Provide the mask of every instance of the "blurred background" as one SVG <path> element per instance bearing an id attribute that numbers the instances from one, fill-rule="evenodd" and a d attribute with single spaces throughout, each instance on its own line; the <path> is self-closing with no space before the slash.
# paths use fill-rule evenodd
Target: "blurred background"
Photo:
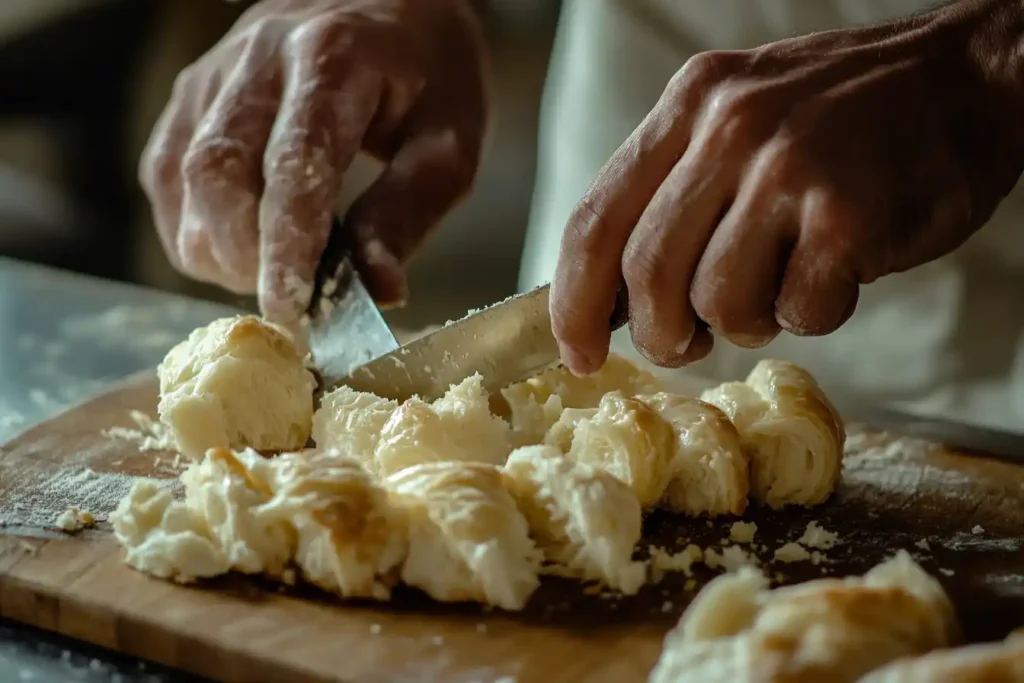
<path id="1" fill-rule="evenodd" d="M 0 0 L 0 255 L 228 303 L 254 304 L 180 276 L 169 266 L 154 232 L 148 206 L 136 180 L 137 160 L 178 72 L 212 46 L 250 3 L 215 0 Z M 466 310 L 496 301 L 514 291 L 533 182 L 539 102 L 560 5 L 556 0 L 488 0 L 485 18 L 494 69 L 495 119 L 474 194 L 450 217 L 411 268 L 411 299 L 407 308 L 388 313 L 394 324 L 413 329 L 463 315 Z M 349 174 L 342 206 L 366 186 L 379 170 L 373 162 L 360 158 Z"/>

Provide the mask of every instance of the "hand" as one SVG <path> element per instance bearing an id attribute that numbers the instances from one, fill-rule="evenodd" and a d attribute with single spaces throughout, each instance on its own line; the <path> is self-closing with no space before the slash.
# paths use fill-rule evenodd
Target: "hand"
<path id="1" fill-rule="evenodd" d="M 609 350 L 609 316 L 621 281 L 628 287 L 631 337 L 639 351 L 658 366 L 677 367 L 707 356 L 715 333 L 742 347 L 760 348 L 784 329 L 796 335 L 824 335 L 837 329 L 854 313 L 860 284 L 928 262 L 956 248 L 984 223 L 1021 174 L 1019 106 L 1014 113 L 1000 86 L 1008 75 L 994 72 L 1017 60 L 980 54 L 998 41 L 1007 5 L 1000 0 L 965 0 L 924 15 L 876 27 L 828 32 L 785 40 L 750 51 L 699 53 L 674 77 L 654 109 L 605 166 L 567 224 L 552 288 L 551 318 L 565 364 L 578 373 L 599 369 Z"/>
<path id="2" fill-rule="evenodd" d="M 487 117 L 483 38 L 474 12 L 466 0 L 263 0 L 250 9 L 218 44 L 179 76 L 169 103 L 153 133 L 141 161 L 140 178 L 153 207 L 157 229 L 172 263 L 188 275 L 243 293 L 258 292 L 262 313 L 276 322 L 294 323 L 308 306 L 315 269 L 326 242 L 345 172 L 359 149 L 388 162 L 379 179 L 353 204 L 344 222 L 353 246 L 354 259 L 372 293 L 383 304 L 402 303 L 407 293 L 403 264 L 452 205 L 468 191 L 477 170 Z"/>

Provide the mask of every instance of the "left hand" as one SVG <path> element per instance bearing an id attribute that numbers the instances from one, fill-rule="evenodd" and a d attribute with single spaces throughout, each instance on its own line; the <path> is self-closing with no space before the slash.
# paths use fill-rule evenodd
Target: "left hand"
<path id="1" fill-rule="evenodd" d="M 575 210 L 566 228 L 551 293 L 552 325 L 566 365 L 579 374 L 598 370 L 607 356 L 610 332 L 608 322 L 620 281 L 628 286 L 631 336 L 638 350 L 658 366 L 677 367 L 708 355 L 716 333 L 747 349 L 765 345 L 783 329 L 798 335 L 822 335 L 834 331 L 854 313 L 860 284 L 931 261 L 956 248 L 984 223 L 1017 180 L 1024 165 L 1015 53 L 989 54 L 995 44 L 1010 45 L 1019 6 L 997 0 L 965 0 L 916 17 L 874 27 L 829 32 L 793 38 L 748 51 L 710 52 L 695 56 L 676 74 L 652 112 L 612 157 Z"/>

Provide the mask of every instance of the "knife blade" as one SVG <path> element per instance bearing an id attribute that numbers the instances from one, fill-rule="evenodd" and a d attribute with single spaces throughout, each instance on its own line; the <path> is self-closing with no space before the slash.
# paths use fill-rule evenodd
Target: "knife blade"
<path id="1" fill-rule="evenodd" d="M 401 401 L 417 396 L 425 400 L 433 400 L 442 396 L 451 386 L 476 373 L 482 375 L 484 388 L 493 393 L 509 385 L 560 365 L 558 345 L 553 335 L 549 310 L 550 285 L 545 284 L 528 292 L 510 297 L 487 308 L 472 312 L 466 316 L 355 369 L 340 382 L 354 389 Z M 625 323 L 628 316 L 628 301 L 622 288 L 615 303 L 611 323 L 613 330 Z"/>
<path id="2" fill-rule="evenodd" d="M 354 369 L 399 348 L 397 340 L 354 266 L 340 222 L 334 217 L 329 241 L 319 264 L 314 282 L 314 289 L 307 315 L 308 344 L 324 386 L 333 386 L 350 375 Z"/>

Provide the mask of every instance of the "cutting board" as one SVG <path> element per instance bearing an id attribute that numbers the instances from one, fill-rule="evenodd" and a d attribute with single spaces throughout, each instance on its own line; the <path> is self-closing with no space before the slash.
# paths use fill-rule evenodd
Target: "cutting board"
<path id="1" fill-rule="evenodd" d="M 0 450 L 0 615 L 213 678 L 232 681 L 517 681 L 521 683 L 563 681 L 643 681 L 658 657 L 664 635 L 712 572 L 698 568 L 696 586 L 687 590 L 682 575 L 671 575 L 632 598 L 602 596 L 564 579 L 547 579 L 522 614 L 490 613 L 472 605 L 438 605 L 411 590 L 397 593 L 393 604 L 344 603 L 309 589 L 281 589 L 235 575 L 188 588 L 149 578 L 125 566 L 106 522 L 69 537 L 51 528 L 57 515 L 73 504 L 104 519 L 138 475 L 173 480 L 182 466 L 171 453 L 147 451 L 102 433 L 110 427 L 132 427 L 129 410 L 155 414 L 157 383 L 148 373 L 32 429 Z M 785 584 L 819 576 L 859 573 L 905 547 L 947 587 L 971 640 L 997 638 L 1024 620 L 1024 467 L 950 452 L 938 446 L 851 425 L 841 489 L 831 501 L 817 509 L 779 512 L 752 508 L 745 517 L 759 525 L 753 547 L 766 565 L 778 545 L 799 537 L 810 520 L 840 534 L 841 544 L 827 551 L 825 564 L 773 564 L 767 569 Z M 733 519 L 710 522 L 654 513 L 646 520 L 644 547 L 720 543 Z"/>

